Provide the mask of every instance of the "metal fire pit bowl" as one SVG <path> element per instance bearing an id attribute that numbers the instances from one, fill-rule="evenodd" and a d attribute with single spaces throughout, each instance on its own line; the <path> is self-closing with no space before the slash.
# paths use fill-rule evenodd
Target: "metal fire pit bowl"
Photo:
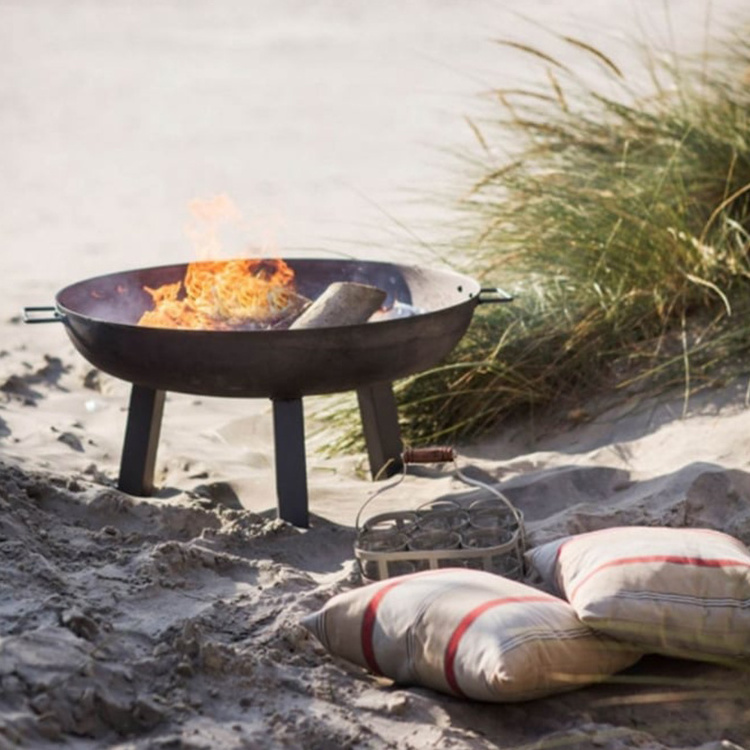
<path id="1" fill-rule="evenodd" d="M 402 448 L 391 382 L 440 363 L 466 332 L 477 304 L 511 300 L 498 289 L 482 289 L 474 279 L 457 273 L 414 266 L 377 262 L 305 258 L 284 260 L 294 270 L 297 292 L 314 301 L 333 282 L 348 281 L 374 285 L 387 293 L 384 309 L 365 324 L 294 330 L 216 331 L 154 328 L 136 325 L 144 311 L 152 307 L 152 298 L 145 290 L 184 279 L 188 264 L 144 268 L 105 275 L 74 283 L 57 293 L 54 306 L 24 308 L 24 319 L 30 323 L 61 321 L 74 346 L 94 367 L 133 384 L 118 486 L 129 494 L 148 495 L 153 492 L 153 476 L 165 391 L 226 397 L 272 398 L 274 411 L 278 506 L 280 517 L 298 526 L 308 525 L 302 396 L 357 390 L 372 476 L 392 460 L 395 471 Z"/>

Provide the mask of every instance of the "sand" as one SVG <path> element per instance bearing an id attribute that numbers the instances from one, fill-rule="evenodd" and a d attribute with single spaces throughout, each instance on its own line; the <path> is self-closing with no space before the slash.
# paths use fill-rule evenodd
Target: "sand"
<path id="1" fill-rule="evenodd" d="M 158 456 L 155 497 L 134 498 L 115 489 L 130 385 L 93 369 L 72 347 L 61 325 L 25 325 L 20 316 L 23 305 L 51 304 L 57 289 L 94 274 L 193 258 L 194 248 L 184 232 L 192 199 L 229 194 L 244 218 L 223 233 L 225 252 L 280 248 L 285 253 L 437 262 L 420 241 L 450 234 L 451 212 L 433 194 L 450 188 L 456 167 L 440 148 L 477 149 L 463 118 L 482 109 L 477 93 L 532 74 L 489 39 L 504 36 L 542 44 L 550 39 L 539 23 L 620 46 L 640 18 L 659 35 L 670 35 L 659 9 L 613 2 L 426 2 L 362 4 L 280 2 L 162 3 L 2 2 L 0 6 L 0 237 L 0 331 L 0 747 L 153 748 L 645 748 L 649 750 L 750 747 L 750 682 L 743 672 L 648 656 L 622 681 L 518 705 L 486 705 L 453 699 L 419 688 L 401 689 L 329 656 L 298 622 L 335 593 L 360 583 L 352 549 L 357 512 L 373 491 L 363 454 L 326 456 L 318 450 L 327 438 L 315 432 L 321 401 L 306 400 L 311 529 L 301 531 L 275 519 L 271 403 L 168 394 Z M 720 528 L 750 544 L 750 417 L 746 381 L 683 401 L 682 394 L 626 403 L 579 423 L 561 417 L 507 426 L 475 444 L 458 446 L 460 465 L 501 487 L 526 515 L 530 545 L 584 530 L 627 524 Z M 372 503 L 374 508 L 401 508 L 466 491 L 444 466 L 408 478 Z M 688 1 L 673 4 L 672 35 L 679 47 L 700 49 L 705 40 L 706 5 Z M 743 3 L 713 2 L 714 24 Z"/>

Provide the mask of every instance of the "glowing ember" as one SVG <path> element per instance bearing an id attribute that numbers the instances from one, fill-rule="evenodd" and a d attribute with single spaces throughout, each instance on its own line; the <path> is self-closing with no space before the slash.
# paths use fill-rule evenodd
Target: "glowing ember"
<path id="1" fill-rule="evenodd" d="M 238 260 L 201 262 L 189 264 L 184 280 L 154 289 L 143 287 L 153 298 L 154 308 L 145 312 L 139 320 L 138 325 L 156 327 L 218 330 L 255 329 L 273 327 L 298 314 L 310 302 L 295 292 L 294 271 L 281 259 L 236 259 Z"/>

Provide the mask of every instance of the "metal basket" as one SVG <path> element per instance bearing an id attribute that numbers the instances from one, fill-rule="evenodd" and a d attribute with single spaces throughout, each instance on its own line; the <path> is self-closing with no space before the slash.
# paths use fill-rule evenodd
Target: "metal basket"
<path id="1" fill-rule="evenodd" d="M 504 496 L 475 502 L 465 506 L 456 502 L 442 502 L 429 504 L 412 511 L 395 511 L 372 516 L 360 526 L 357 518 L 357 534 L 354 550 L 363 580 L 369 582 L 425 570 L 452 567 L 462 567 L 483 570 L 516 579 L 523 578 L 524 531 L 522 514 Z"/>

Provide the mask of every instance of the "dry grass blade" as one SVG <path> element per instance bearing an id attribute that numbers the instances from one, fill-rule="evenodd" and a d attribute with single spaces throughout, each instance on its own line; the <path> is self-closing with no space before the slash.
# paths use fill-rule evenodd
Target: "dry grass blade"
<path id="1" fill-rule="evenodd" d="M 491 153 L 488 145 L 481 132 L 480 128 L 476 125 L 472 119 L 467 116 L 463 118 L 466 122 L 480 145 L 488 155 Z"/>
<path id="2" fill-rule="evenodd" d="M 557 101 L 557 98 L 541 92 L 518 88 L 511 88 L 501 89 L 497 88 L 490 91 L 489 93 L 495 96 L 505 98 L 514 96 L 532 98 L 544 102 L 553 102 Z"/>
<path id="3" fill-rule="evenodd" d="M 703 244 L 706 240 L 709 232 L 713 225 L 726 209 L 744 195 L 750 192 L 750 183 L 745 184 L 723 200 L 719 205 L 715 207 L 705 225 L 700 237 L 700 243 Z M 727 185 L 731 184 L 731 172 L 728 176 Z M 732 172 L 734 165 L 732 164 Z"/>
<path id="4" fill-rule="evenodd" d="M 500 45 L 516 49 L 530 55 L 534 56 L 563 70 L 569 71 L 569 68 L 553 57 L 532 46 L 510 40 L 499 39 L 494 41 Z"/>
<path id="5" fill-rule="evenodd" d="M 547 75 L 555 92 L 555 99 L 563 112 L 569 112 L 569 108 L 562 88 L 559 82 L 553 73 L 551 69 L 547 69 Z"/>
<path id="6" fill-rule="evenodd" d="M 612 72 L 620 78 L 625 78 L 619 67 L 612 61 L 610 57 L 605 54 L 599 49 L 583 41 L 573 37 L 563 35 L 562 39 L 568 43 L 591 54 L 605 65 Z"/>

